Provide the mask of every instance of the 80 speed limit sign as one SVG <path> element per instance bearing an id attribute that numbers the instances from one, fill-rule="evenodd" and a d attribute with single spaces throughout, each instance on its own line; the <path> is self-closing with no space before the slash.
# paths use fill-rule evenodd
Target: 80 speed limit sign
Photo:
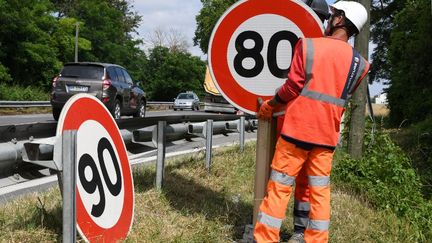
<path id="1" fill-rule="evenodd" d="M 209 62 L 210 72 L 218 89 L 229 102 L 239 109 L 250 114 L 255 114 L 258 108 L 257 103 L 257 98 L 269 99 L 274 95 L 276 90 L 285 82 L 291 63 L 294 48 L 299 38 L 308 37 L 323 37 L 323 27 L 317 15 L 304 3 L 292 0 L 242 0 L 230 7 L 221 17 L 214 28 L 209 45 Z"/>
<path id="2" fill-rule="evenodd" d="M 83 93 L 72 97 L 66 104 L 61 114 L 57 129 L 57 134 L 61 134 L 67 130 L 76 130 L 76 136 L 76 214 L 76 221 L 78 230 L 84 239 L 91 242 L 114 242 L 126 238 L 132 224 L 134 209 L 134 192 L 132 176 L 126 149 L 117 125 L 106 107 L 95 97 Z"/>

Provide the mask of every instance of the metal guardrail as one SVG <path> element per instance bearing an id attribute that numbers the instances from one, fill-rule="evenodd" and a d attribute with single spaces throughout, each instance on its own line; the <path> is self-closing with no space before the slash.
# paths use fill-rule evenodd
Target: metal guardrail
<path id="1" fill-rule="evenodd" d="M 49 107 L 51 106 L 50 101 L 0 101 L 0 108 L 20 108 L 39 107 Z M 160 101 L 148 101 L 147 104 L 149 106 L 161 105 L 172 106 L 174 102 Z"/>
<path id="2" fill-rule="evenodd" d="M 47 107 L 51 106 L 50 102 L 48 101 L 0 101 L 0 108 L 19 108 L 38 107 Z"/>
<path id="3" fill-rule="evenodd" d="M 161 120 L 166 124 L 166 139 L 170 141 L 185 139 L 192 137 L 205 137 L 206 129 L 204 123 L 210 120 L 215 123 L 212 126 L 213 134 L 224 134 L 232 132 L 237 132 L 252 131 L 256 128 L 257 124 L 253 117 L 247 117 L 247 119 L 238 115 L 225 115 L 208 114 L 204 115 L 179 115 L 139 118 L 124 119 L 116 121 L 120 129 L 123 139 L 126 144 L 134 143 L 135 144 L 151 141 L 155 144 L 155 128 Z M 48 161 L 52 161 L 54 156 L 53 153 L 54 148 L 53 145 L 56 139 L 55 134 L 57 123 L 53 122 L 47 123 L 37 123 L 0 126 L 0 175 L 3 176 L 19 169 L 23 162 L 38 161 L 45 161 L 44 164 Z M 242 124 L 239 123 L 242 119 Z"/>

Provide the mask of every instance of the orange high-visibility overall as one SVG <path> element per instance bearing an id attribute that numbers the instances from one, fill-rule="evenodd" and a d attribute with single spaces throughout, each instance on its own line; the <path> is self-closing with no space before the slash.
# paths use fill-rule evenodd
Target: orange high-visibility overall
<path id="1" fill-rule="evenodd" d="M 302 168 L 295 180 L 294 199 L 295 199 L 294 203 L 293 216 L 294 232 L 300 233 L 304 233 L 305 229 L 306 229 L 309 218 L 310 205 L 309 198 L 310 193 L 309 192 L 308 179 L 305 168 Z M 277 117 L 277 127 L 276 131 L 277 131 L 276 139 L 278 139 L 280 136 L 283 124 L 284 124 L 284 117 L 285 116 L 281 115 Z"/>
<path id="2" fill-rule="evenodd" d="M 267 189 L 267 195 L 261 204 L 254 232 L 254 237 L 257 242 L 278 242 L 281 224 L 285 217 L 286 209 L 292 190 L 293 183 L 303 167 L 307 176 L 310 193 L 310 211 L 305 236 L 305 242 L 328 242 L 328 231 L 330 220 L 330 178 L 331 164 L 335 147 L 338 141 L 340 121 L 348 98 L 352 94 L 366 74 L 369 68 L 368 62 L 362 57 L 346 42 L 331 38 L 314 38 L 312 39 L 304 39 L 302 43 L 302 55 L 305 74 L 304 85 L 299 95 L 287 104 L 281 135 L 276 145 L 276 149 L 272 164 L 272 170 Z M 304 143 L 310 145 L 307 149 L 299 145 Z"/>

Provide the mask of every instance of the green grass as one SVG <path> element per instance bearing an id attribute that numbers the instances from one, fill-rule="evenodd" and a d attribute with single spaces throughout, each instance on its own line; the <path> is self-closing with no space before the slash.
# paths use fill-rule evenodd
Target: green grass
<path id="1" fill-rule="evenodd" d="M 241 240 L 245 224 L 251 223 L 253 204 L 253 193 L 255 169 L 255 143 L 248 143 L 244 153 L 240 153 L 238 147 L 220 149 L 214 152 L 213 162 L 210 174 L 204 168 L 204 153 L 199 153 L 167 161 L 163 191 L 154 189 L 155 171 L 154 166 L 139 167 L 134 169 L 135 199 L 135 215 L 133 228 L 126 242 L 231 242 Z M 330 231 L 330 242 L 410 242 L 415 241 L 417 232 L 407 221 L 397 218 L 391 211 L 376 211 L 362 198 L 355 196 L 353 192 L 340 187 L 332 189 L 332 219 Z M 29 196 L 0 206 L 0 242 L 53 242 L 61 238 L 61 204 L 59 190 L 55 188 L 46 193 Z M 281 231 L 286 235 L 290 235 L 292 230 L 291 205 Z"/>
<path id="2" fill-rule="evenodd" d="M 43 89 L 39 87 L 35 87 L 29 86 L 25 87 L 14 85 L 8 85 L 4 83 L 0 84 L 0 100 L 23 101 L 45 101 L 49 100 L 49 92 L 48 92 Z"/>

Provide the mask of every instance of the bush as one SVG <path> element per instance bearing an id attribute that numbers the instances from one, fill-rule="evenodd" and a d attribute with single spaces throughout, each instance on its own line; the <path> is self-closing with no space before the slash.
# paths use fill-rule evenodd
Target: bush
<path id="1" fill-rule="evenodd" d="M 49 93 L 40 88 L 28 86 L 27 87 L 17 86 L 11 86 L 4 84 L 0 84 L 0 100 L 22 101 L 45 101 L 49 100 Z"/>
<path id="2" fill-rule="evenodd" d="M 421 192 L 422 186 L 420 179 L 416 172 L 412 167 L 411 162 L 402 149 L 393 143 L 389 135 L 381 132 L 376 132 L 373 137 L 370 133 L 365 136 L 365 146 L 366 150 L 364 156 L 361 160 L 355 160 L 351 159 L 347 156 L 343 156 L 334 167 L 332 177 L 336 183 L 346 184 L 367 197 L 371 204 L 380 209 L 390 209 L 398 215 L 407 218 L 412 222 L 414 226 L 419 228 L 420 235 L 417 237 L 421 240 L 432 237 L 432 203 L 424 199 Z"/>

